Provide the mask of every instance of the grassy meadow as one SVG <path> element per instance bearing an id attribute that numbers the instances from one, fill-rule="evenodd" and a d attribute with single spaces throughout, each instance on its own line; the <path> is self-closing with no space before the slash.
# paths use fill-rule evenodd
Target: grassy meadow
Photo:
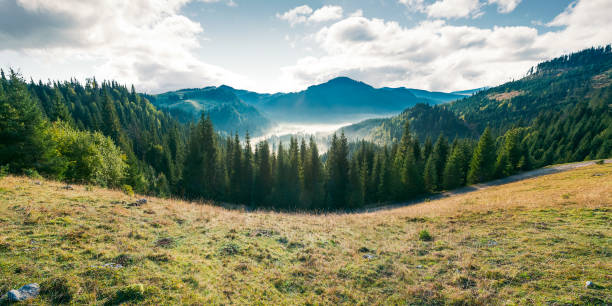
<path id="1" fill-rule="evenodd" d="M 336 304 L 365 305 L 425 304 L 429 305 L 462 304 L 490 304 L 513 305 L 536 304 L 612 304 L 612 164 L 591 166 L 401 208 L 371 213 L 314 215 L 267 212 L 247 212 L 176 200 L 152 198 L 143 206 L 131 206 L 139 197 L 97 187 L 73 185 L 73 190 L 62 188 L 65 183 L 14 176 L 0 178 L 0 294 L 33 282 L 41 284 L 41 295 L 28 303 L 37 304 L 67 303 L 108 305 L 122 303 L 203 305 L 208 304 Z M 585 289 L 585 281 L 592 281 L 594 286 Z"/>

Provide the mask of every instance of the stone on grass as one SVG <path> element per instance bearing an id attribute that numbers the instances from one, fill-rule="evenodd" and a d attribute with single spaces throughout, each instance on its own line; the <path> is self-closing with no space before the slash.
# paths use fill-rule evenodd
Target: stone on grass
<path id="1" fill-rule="evenodd" d="M 24 301 L 38 296 L 40 289 L 39 285 L 35 283 L 24 285 L 24 286 L 16 290 L 11 290 L 0 299 L 1 300 L 7 300 L 10 302 L 15 302 Z"/>
<path id="2" fill-rule="evenodd" d="M 369 259 L 374 259 L 375 257 L 375 255 L 371 254 L 367 254 L 363 255 L 363 258 L 366 259 L 371 260 Z"/>
<path id="3" fill-rule="evenodd" d="M 593 282 L 589 281 L 586 281 L 585 287 L 588 288 L 594 287 L 592 286 L 594 285 Z"/>
<path id="4" fill-rule="evenodd" d="M 147 199 L 143 198 L 141 199 L 140 199 L 132 203 L 128 204 L 129 207 L 138 207 L 148 203 Z"/>
<path id="5" fill-rule="evenodd" d="M 69 190 L 73 190 L 74 188 L 70 185 L 66 185 L 62 187 L 62 189 Z"/>

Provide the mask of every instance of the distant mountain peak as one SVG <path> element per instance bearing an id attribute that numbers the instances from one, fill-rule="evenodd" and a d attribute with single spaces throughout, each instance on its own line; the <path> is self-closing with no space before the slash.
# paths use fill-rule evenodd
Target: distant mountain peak
<path id="1" fill-rule="evenodd" d="M 236 90 L 232 87 L 224 84 L 219 86 L 216 88 L 223 90 L 229 90 L 233 91 Z"/>
<path id="2" fill-rule="evenodd" d="M 329 81 L 325 83 L 360 83 L 360 82 L 345 76 L 340 76 L 329 80 Z"/>
<path id="3" fill-rule="evenodd" d="M 342 77 L 337 77 L 330 80 L 324 83 L 313 85 L 308 87 L 307 91 L 314 89 L 322 88 L 331 89 L 336 89 L 350 87 L 360 87 L 369 89 L 373 89 L 373 87 L 363 82 L 355 80 L 345 76 L 340 76 Z"/>

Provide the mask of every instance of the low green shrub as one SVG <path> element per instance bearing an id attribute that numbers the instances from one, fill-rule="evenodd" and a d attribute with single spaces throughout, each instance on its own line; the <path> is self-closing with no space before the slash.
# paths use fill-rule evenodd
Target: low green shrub
<path id="1" fill-rule="evenodd" d="M 122 186 L 122 191 L 127 195 L 131 197 L 135 196 L 134 195 L 134 192 L 132 186 L 126 184 Z"/>
<path id="2" fill-rule="evenodd" d="M 427 230 L 421 230 L 419 233 L 419 240 L 424 241 L 432 241 L 433 239 L 433 238 Z"/>

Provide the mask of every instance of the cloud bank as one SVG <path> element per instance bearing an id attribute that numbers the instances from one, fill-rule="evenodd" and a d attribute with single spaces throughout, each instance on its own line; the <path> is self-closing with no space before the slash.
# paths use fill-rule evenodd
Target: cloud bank
<path id="1" fill-rule="evenodd" d="M 189 0 L 159 0 L 143 1 L 103 0 L 92 1 L 72 0 L 53 1 L 37 0 L 0 0 L 0 42 L 0 51 L 11 51 L 34 57 L 45 57 L 47 61 L 57 61 L 59 66 L 68 59 L 83 59 L 99 63 L 90 73 L 129 83 L 137 84 L 141 90 L 160 92 L 166 90 L 205 84 L 218 84 L 229 81 L 239 81 L 244 78 L 220 67 L 203 62 L 194 55 L 194 51 L 200 47 L 199 40 L 203 31 L 201 25 L 180 14 L 180 9 Z M 209 3 L 216 0 L 204 0 Z"/>
<path id="2" fill-rule="evenodd" d="M 458 90 L 498 84 L 522 76 L 533 64 L 559 55 L 589 47 L 612 43 L 612 0 L 580 0 L 573 3 L 562 13 L 543 24 L 549 31 L 542 32 L 531 26 L 495 26 L 487 28 L 457 24 L 457 19 L 478 17 L 483 14 L 484 7 L 494 6 L 498 13 L 508 14 L 521 4 L 521 0 L 396 0 L 411 12 L 421 12 L 427 19 L 409 28 L 395 21 L 366 17 L 361 9 L 347 15 L 341 6 L 327 5 L 314 9 L 305 4 L 275 15 L 292 26 L 302 24 L 306 27 L 287 27 L 288 31 L 303 32 L 285 36 L 289 44 L 299 43 L 310 56 L 295 57 L 295 63 L 282 67 L 270 57 L 270 69 L 279 69 L 280 77 L 263 84 L 208 62 L 199 56 L 205 31 L 201 24 L 187 17 L 181 10 L 189 2 L 197 1 L 237 6 L 232 0 L 62 0 L 0 0 L 0 64 L 44 63 L 45 69 L 29 64 L 42 75 L 53 75 L 52 71 L 64 71 L 72 76 L 75 72 L 135 85 L 141 90 L 155 93 L 182 88 L 224 84 L 255 90 L 267 85 L 269 90 L 299 90 L 337 76 L 349 76 L 377 86 L 404 86 L 434 90 Z"/>
<path id="3" fill-rule="evenodd" d="M 334 77 L 346 75 L 377 86 L 406 86 L 434 90 L 457 90 L 497 84 L 522 76 L 532 66 L 538 62 L 566 53 L 593 46 L 612 43 L 612 21 L 609 17 L 612 12 L 612 2 L 607 0 L 584 0 L 575 3 L 553 20 L 548 25 L 561 28 L 541 34 L 537 29 L 525 26 L 483 28 L 452 25 L 441 19 L 426 20 L 414 27 L 403 27 L 396 22 L 358 16 L 351 16 L 321 29 L 313 36 L 315 41 L 324 52 L 322 56 L 301 58 L 296 64 L 282 68 L 284 79 L 303 86 L 322 82 Z M 496 0 L 503 10 L 513 8 L 519 1 Z M 401 0 L 407 4 L 420 5 L 418 0 Z"/>

